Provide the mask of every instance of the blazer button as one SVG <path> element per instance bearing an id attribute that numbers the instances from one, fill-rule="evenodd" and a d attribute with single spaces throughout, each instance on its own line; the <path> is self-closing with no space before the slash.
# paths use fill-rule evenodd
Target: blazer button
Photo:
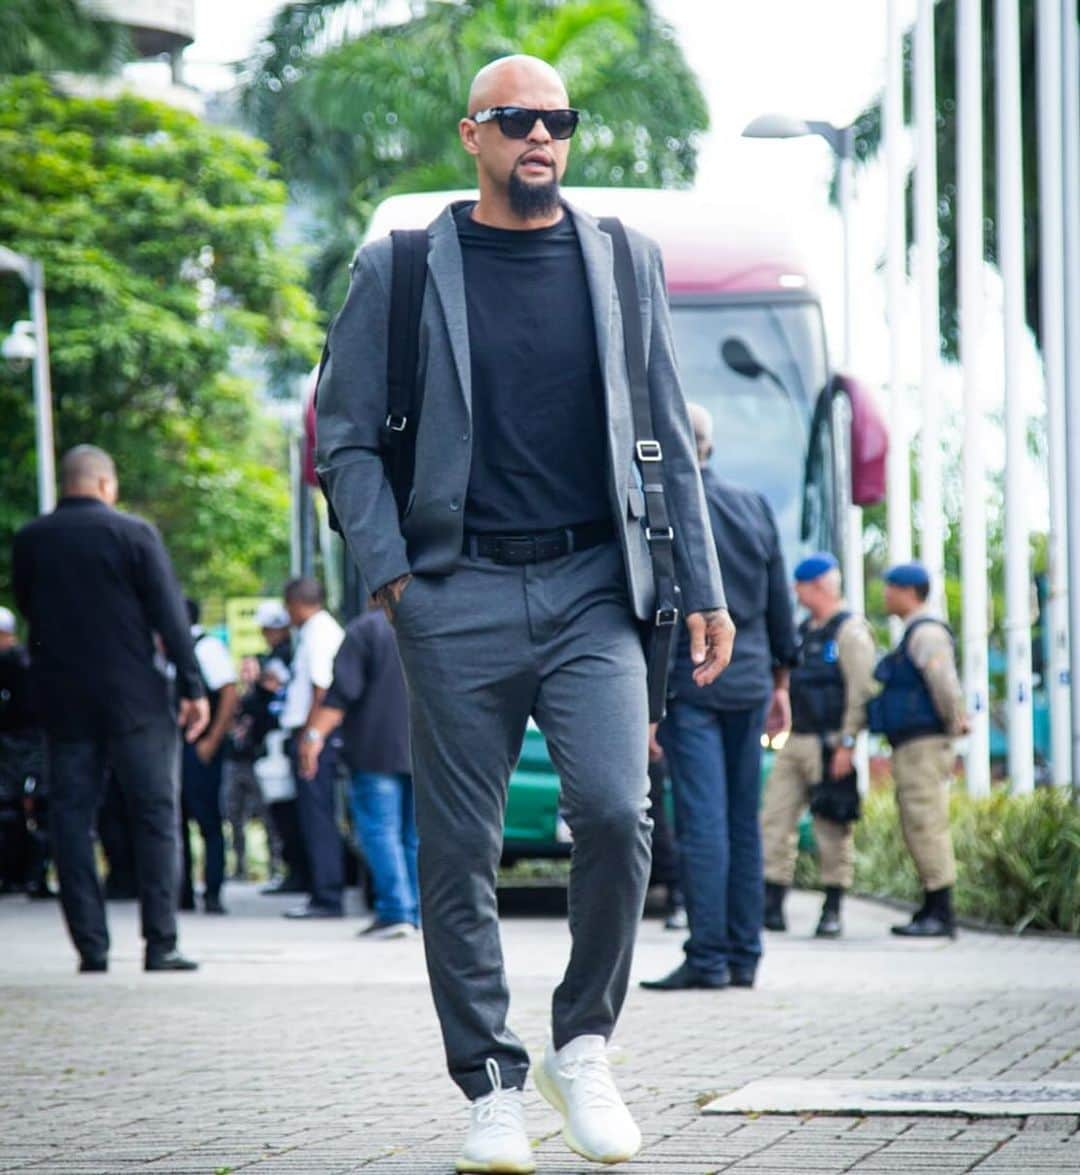
<path id="1" fill-rule="evenodd" d="M 451 500 L 450 505 L 450 509 L 453 511 L 457 511 L 460 507 L 460 501 L 456 498 Z"/>

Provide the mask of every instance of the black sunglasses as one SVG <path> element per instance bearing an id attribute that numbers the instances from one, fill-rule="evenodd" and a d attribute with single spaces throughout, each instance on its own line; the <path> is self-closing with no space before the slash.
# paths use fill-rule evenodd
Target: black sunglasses
<path id="1" fill-rule="evenodd" d="M 579 111 L 573 108 L 544 110 L 510 106 L 497 106 L 484 109 L 469 117 L 478 124 L 497 120 L 501 133 L 509 139 L 525 139 L 533 129 L 537 120 L 541 120 L 553 139 L 564 140 L 573 136 L 579 122 Z"/>

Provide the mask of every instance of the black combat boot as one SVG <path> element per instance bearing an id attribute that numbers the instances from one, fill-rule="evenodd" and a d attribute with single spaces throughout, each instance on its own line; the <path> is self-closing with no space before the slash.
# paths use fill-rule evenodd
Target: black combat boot
<path id="1" fill-rule="evenodd" d="M 765 928 L 774 931 L 786 931 L 787 927 L 783 909 L 784 898 L 786 893 L 786 887 L 776 883 L 765 881 L 765 899 L 764 922 Z"/>
<path id="2" fill-rule="evenodd" d="M 923 907 L 915 914 L 910 923 L 892 927 L 892 933 L 902 937 L 929 938 L 945 937 L 956 938 L 956 929 L 951 900 L 951 887 L 945 887 L 934 891 L 927 891 Z"/>
<path id="3" fill-rule="evenodd" d="M 842 934 L 842 924 L 840 916 L 841 904 L 843 891 L 841 887 L 827 887 L 825 899 L 821 915 L 815 933 L 818 938 L 839 938 Z"/>

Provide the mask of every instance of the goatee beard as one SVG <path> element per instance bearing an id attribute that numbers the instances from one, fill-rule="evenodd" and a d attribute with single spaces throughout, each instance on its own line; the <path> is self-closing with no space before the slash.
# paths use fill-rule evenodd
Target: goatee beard
<path id="1" fill-rule="evenodd" d="M 508 189 L 508 196 L 511 209 L 515 216 L 523 220 L 529 220 L 547 216 L 555 212 L 560 207 L 560 194 L 558 182 L 555 178 L 548 183 L 538 184 L 525 183 L 515 171 L 511 173 Z"/>

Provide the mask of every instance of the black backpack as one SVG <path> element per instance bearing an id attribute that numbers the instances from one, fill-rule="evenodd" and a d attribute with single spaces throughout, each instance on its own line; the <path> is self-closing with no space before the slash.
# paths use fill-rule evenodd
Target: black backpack
<path id="1" fill-rule="evenodd" d="M 637 284 L 632 255 L 624 226 L 617 218 L 601 218 L 598 226 L 612 237 L 616 286 L 622 312 L 624 343 L 636 440 L 635 455 L 645 501 L 645 532 L 652 560 L 657 593 L 655 616 L 646 633 L 645 646 L 648 665 L 650 722 L 660 721 L 665 711 L 667 683 L 681 601 L 674 568 L 674 533 L 670 523 L 664 491 L 662 447 L 654 438 Z M 428 235 L 426 229 L 392 231 L 392 276 L 387 367 L 387 413 L 380 432 L 382 460 L 400 517 L 404 517 L 412 491 L 415 468 L 416 441 L 423 402 L 423 386 L 417 378 L 419 350 L 419 327 L 427 273 Z M 331 528 L 342 533 L 321 478 Z M 319 367 L 316 388 L 329 353 L 329 335 Z"/>

